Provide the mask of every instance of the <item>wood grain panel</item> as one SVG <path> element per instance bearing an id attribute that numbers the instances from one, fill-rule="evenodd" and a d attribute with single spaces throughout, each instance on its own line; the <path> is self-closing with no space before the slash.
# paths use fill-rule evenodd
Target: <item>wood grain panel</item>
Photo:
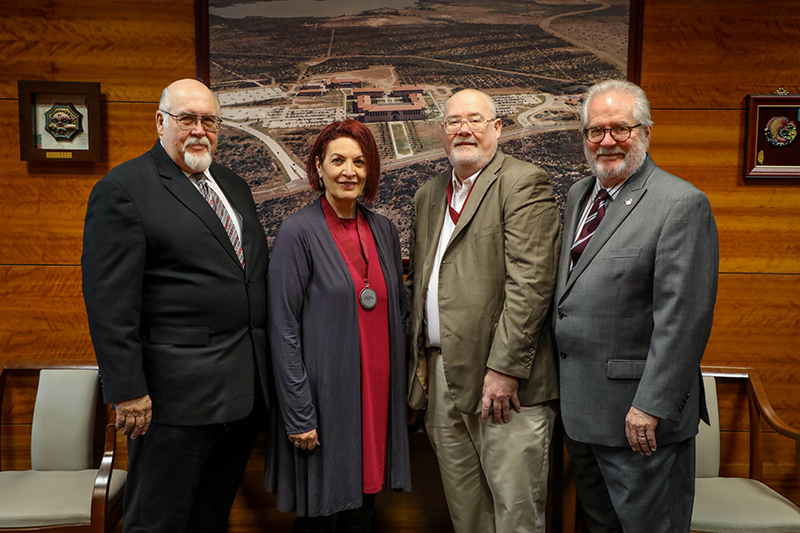
<path id="1" fill-rule="evenodd" d="M 24 162 L 19 160 L 16 103 L 11 101 L 0 101 L 0 161 L 6 162 L 0 178 L 0 212 L 4 214 L 0 221 L 0 264 L 79 264 L 82 247 L 83 224 L 88 197 L 94 184 L 114 166 L 138 156 L 150 149 L 158 138 L 154 118 L 158 103 L 107 103 L 103 106 L 107 134 L 103 135 L 104 162 L 92 163 L 46 162 Z"/>
<path id="2" fill-rule="evenodd" d="M 771 94 L 782 85 L 792 94 L 800 94 L 800 85 L 793 69 L 796 58 L 796 41 L 800 26 L 800 13 L 795 2 L 768 0 L 754 3 L 750 0 L 708 0 L 700 2 L 685 0 L 665 0 L 645 3 L 642 54 L 642 84 L 655 108 L 701 109 L 712 108 L 743 109 L 743 100 L 746 94 Z"/>
<path id="3" fill-rule="evenodd" d="M 6 359 L 22 359 L 39 358 L 43 359 L 94 358 L 82 296 L 80 268 L 76 266 L 60 267 L 0 266 L 0 351 Z"/>
<path id="4" fill-rule="evenodd" d="M 654 125 L 650 152 L 655 162 L 664 169 L 694 184 L 708 195 L 717 224 L 720 241 L 720 272 L 800 273 L 800 241 L 796 237 L 794 228 L 800 227 L 800 180 L 744 181 L 742 174 L 744 135 L 744 112 L 736 110 L 653 110 Z"/>
<path id="5" fill-rule="evenodd" d="M 162 88 L 175 79 L 195 76 L 194 33 L 194 0 L 142 0 L 135 2 L 112 0 L 100 2 L 89 0 L 5 0 L 0 11 L 0 41 L 3 51 L 0 67 L 0 98 L 17 98 L 17 80 L 76 81 L 96 81 L 101 83 L 101 99 L 111 101 L 157 101 Z"/>
<path id="6" fill-rule="evenodd" d="M 790 425 L 800 429 L 800 367 L 797 363 L 797 337 L 800 330 L 800 275 L 774 275 L 722 274 L 720 278 L 712 332 L 703 360 L 703 365 L 736 366 L 751 366 L 756 369 L 777 412 Z"/>

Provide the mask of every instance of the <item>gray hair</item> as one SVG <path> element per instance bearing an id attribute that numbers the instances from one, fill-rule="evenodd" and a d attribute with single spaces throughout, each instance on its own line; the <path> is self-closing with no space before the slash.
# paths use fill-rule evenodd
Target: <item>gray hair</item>
<path id="1" fill-rule="evenodd" d="M 162 90 L 159 105 L 159 109 L 167 112 L 171 112 L 170 105 L 170 94 L 169 85 Z"/>
<path id="2" fill-rule="evenodd" d="M 649 127 L 653 125 L 650 109 L 650 104 L 645 92 L 637 85 L 628 81 L 610 79 L 598 83 L 594 85 L 587 91 L 585 100 L 579 111 L 580 119 L 582 128 L 586 128 L 588 123 L 588 109 L 595 98 L 601 95 L 611 92 L 628 95 L 634 99 L 634 103 L 633 116 L 636 122 L 641 124 L 645 127 Z"/>

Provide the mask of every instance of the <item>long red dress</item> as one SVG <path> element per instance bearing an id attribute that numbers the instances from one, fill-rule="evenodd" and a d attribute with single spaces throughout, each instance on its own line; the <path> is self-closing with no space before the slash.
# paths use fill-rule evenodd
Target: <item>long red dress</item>
<path id="1" fill-rule="evenodd" d="M 358 310 L 361 369 L 361 388 L 363 493 L 372 494 L 379 492 L 384 485 L 387 451 L 390 374 L 390 354 L 388 312 L 388 299 L 385 281 L 373 235 L 364 217 L 360 216 L 356 219 L 339 219 L 356 248 L 366 253 L 369 286 L 377 293 L 377 305 L 368 311 L 359 305 Z M 364 280 L 345 251 L 340 241 L 345 235 L 331 228 L 331 232 L 352 276 L 356 296 L 365 287 Z M 362 225 L 361 238 L 359 238 L 358 224 Z"/>

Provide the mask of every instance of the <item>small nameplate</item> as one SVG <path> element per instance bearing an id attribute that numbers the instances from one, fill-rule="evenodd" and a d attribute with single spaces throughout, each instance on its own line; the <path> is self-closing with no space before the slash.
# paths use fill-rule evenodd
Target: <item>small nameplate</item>
<path id="1" fill-rule="evenodd" d="M 62 152 L 45 152 L 46 159 L 72 159 L 73 155 L 72 152 L 66 151 Z"/>

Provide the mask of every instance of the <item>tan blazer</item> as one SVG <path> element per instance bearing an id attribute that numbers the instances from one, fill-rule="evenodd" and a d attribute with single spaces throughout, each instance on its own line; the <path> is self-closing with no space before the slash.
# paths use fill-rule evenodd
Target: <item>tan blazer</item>
<path id="1" fill-rule="evenodd" d="M 548 176 L 542 169 L 498 152 L 476 180 L 443 257 L 439 277 L 439 308 L 443 361 L 449 389 L 457 407 L 464 413 L 480 413 L 484 375 L 488 368 L 520 378 L 519 398 L 523 405 L 532 405 L 558 398 L 558 380 L 548 315 L 554 290 L 559 248 L 559 216 Z M 414 409 L 424 406 L 427 392 L 426 329 L 424 318 L 426 294 L 447 205 L 446 188 L 452 171 L 446 171 L 422 186 L 415 196 L 414 217 L 411 228 L 410 264 L 406 284 L 410 305 L 409 344 L 410 348 L 409 403 Z"/>

